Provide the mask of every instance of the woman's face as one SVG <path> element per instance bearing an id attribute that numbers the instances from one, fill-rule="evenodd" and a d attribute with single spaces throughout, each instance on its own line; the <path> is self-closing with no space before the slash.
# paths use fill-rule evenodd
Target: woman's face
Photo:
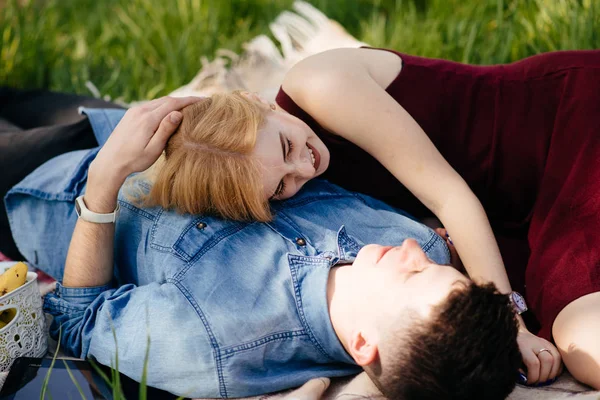
<path id="1" fill-rule="evenodd" d="M 296 194 L 307 181 L 320 175 L 326 170 L 329 164 L 330 154 L 324 143 L 320 139 L 306 123 L 264 100 L 255 94 L 247 94 L 247 96 L 266 105 L 271 107 L 272 111 L 267 113 L 263 127 L 259 130 L 256 145 L 253 153 L 261 162 L 263 169 L 263 185 L 266 198 L 270 200 L 281 200 L 289 198 Z"/>

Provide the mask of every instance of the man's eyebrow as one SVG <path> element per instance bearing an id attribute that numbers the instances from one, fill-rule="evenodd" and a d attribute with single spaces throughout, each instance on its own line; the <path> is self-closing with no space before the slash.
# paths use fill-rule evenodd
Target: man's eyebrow
<path id="1" fill-rule="evenodd" d="M 424 271 L 412 271 L 410 272 L 409 272 L 407 277 L 404 282 L 406 282 L 416 275 Z"/>
<path id="2" fill-rule="evenodd" d="M 285 163 L 286 157 L 285 140 L 282 133 L 280 132 L 279 131 L 279 136 L 282 149 L 283 160 Z"/>
<path id="3" fill-rule="evenodd" d="M 432 267 L 430 266 L 427 267 L 423 269 L 418 271 L 414 271 L 410 272 L 408 277 L 407 277 L 405 281 L 407 281 L 411 278 L 415 276 L 423 273 L 427 271 Z M 440 264 L 435 264 L 438 265 L 442 265 Z"/>

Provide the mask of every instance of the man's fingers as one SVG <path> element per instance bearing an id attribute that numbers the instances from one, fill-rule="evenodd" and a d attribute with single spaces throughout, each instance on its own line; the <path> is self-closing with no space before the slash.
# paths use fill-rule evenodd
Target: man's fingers
<path id="1" fill-rule="evenodd" d="M 194 96 L 182 97 L 175 97 L 166 96 L 153 100 L 139 107 L 139 110 L 145 113 L 149 113 L 148 117 L 151 123 L 155 126 L 159 124 L 171 111 L 180 110 L 188 105 L 189 105 L 206 98 L 207 97 L 198 97 Z"/>
<path id="2" fill-rule="evenodd" d="M 330 382 L 329 378 L 315 378 L 317 379 L 312 379 L 299 388 L 290 393 L 283 398 L 286 400 L 317 400 L 321 399 L 323 395 L 329 386 Z"/>
<path id="3" fill-rule="evenodd" d="M 171 98 L 168 96 L 165 96 L 158 98 L 147 102 L 139 106 L 140 109 L 146 111 L 151 111 L 155 109 L 161 105 L 169 100 Z"/>
<path id="4" fill-rule="evenodd" d="M 162 119 L 172 111 L 179 110 L 189 105 L 199 101 L 207 97 L 198 97 L 190 96 L 188 97 L 183 97 L 179 98 L 171 97 L 167 97 L 167 101 L 161 103 L 153 110 L 153 114 L 155 114 L 156 118 Z"/>
<path id="5" fill-rule="evenodd" d="M 178 111 L 173 111 L 164 118 L 162 120 L 157 130 L 150 140 L 146 148 L 149 152 L 155 154 L 159 154 L 163 151 L 167 141 L 176 130 L 180 123 L 182 118 L 182 114 Z"/>

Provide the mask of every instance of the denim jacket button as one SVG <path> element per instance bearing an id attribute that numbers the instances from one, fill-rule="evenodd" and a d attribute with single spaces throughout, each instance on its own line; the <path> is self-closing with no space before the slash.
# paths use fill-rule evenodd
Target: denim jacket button
<path id="1" fill-rule="evenodd" d="M 301 246 L 305 246 L 306 245 L 306 241 L 302 238 L 296 238 L 296 241 L 297 245 Z"/>
<path id="2" fill-rule="evenodd" d="M 201 230 L 207 227 L 207 224 L 203 222 L 199 222 L 196 226 L 197 228 Z"/>

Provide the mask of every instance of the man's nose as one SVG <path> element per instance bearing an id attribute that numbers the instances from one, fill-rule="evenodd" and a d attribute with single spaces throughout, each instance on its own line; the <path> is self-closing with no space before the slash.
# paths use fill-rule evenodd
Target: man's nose
<path id="1" fill-rule="evenodd" d="M 417 248 L 421 249 L 420 248 L 420 246 L 416 240 L 411 238 L 407 238 L 409 239 L 405 239 L 403 243 L 402 242 L 402 247 L 404 247 L 413 251 Z"/>
<path id="2" fill-rule="evenodd" d="M 407 269 L 414 271 L 419 271 L 423 269 L 425 265 L 424 261 L 426 261 L 427 257 L 423 251 L 421 247 L 416 240 L 412 239 L 406 239 L 402 245 L 403 257 L 405 261 L 405 265 Z"/>

